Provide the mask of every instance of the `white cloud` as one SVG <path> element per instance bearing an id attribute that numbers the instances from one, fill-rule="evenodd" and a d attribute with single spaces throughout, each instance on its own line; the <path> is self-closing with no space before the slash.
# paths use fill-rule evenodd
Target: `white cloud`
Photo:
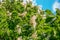
<path id="1" fill-rule="evenodd" d="M 59 8 L 60 10 L 60 3 L 56 1 L 55 1 L 53 5 L 53 11 L 56 11 L 56 8 Z"/>

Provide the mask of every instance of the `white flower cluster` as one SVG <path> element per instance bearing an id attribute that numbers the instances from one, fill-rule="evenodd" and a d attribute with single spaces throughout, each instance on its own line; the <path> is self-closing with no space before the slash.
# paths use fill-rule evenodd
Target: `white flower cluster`
<path id="1" fill-rule="evenodd" d="M 32 0 L 26 0 L 28 3 L 34 1 Z"/>
<path id="2" fill-rule="evenodd" d="M 23 0 L 23 3 L 27 4 L 27 1 L 28 3 L 34 1 L 32 0 Z"/>
<path id="3" fill-rule="evenodd" d="M 17 40 L 22 40 L 22 37 L 18 37 Z"/>
<path id="4" fill-rule="evenodd" d="M 28 3 L 32 2 L 32 6 L 33 6 L 37 5 L 36 0 L 23 0 L 23 3 L 24 5 Z"/>
<path id="5" fill-rule="evenodd" d="M 18 34 L 22 33 L 21 32 L 21 29 L 19 25 L 17 25 L 16 29 Z"/>
<path id="6" fill-rule="evenodd" d="M 36 32 L 34 33 L 33 33 L 31 37 L 35 39 L 37 38 L 37 36 Z"/>
<path id="7" fill-rule="evenodd" d="M 42 15 L 41 14 L 42 19 L 46 19 L 46 14 Z"/>
<path id="8" fill-rule="evenodd" d="M 35 28 L 37 24 L 36 21 L 36 17 L 37 16 L 33 15 L 30 20 L 30 22 L 33 26 Z"/>
<path id="9" fill-rule="evenodd" d="M 10 19 L 12 14 L 12 13 L 8 11 L 7 10 L 7 15 L 8 15 Z"/>
<path id="10" fill-rule="evenodd" d="M 17 14 L 20 16 L 25 17 L 27 13 L 28 12 L 25 12 L 21 14 L 19 13 Z"/>

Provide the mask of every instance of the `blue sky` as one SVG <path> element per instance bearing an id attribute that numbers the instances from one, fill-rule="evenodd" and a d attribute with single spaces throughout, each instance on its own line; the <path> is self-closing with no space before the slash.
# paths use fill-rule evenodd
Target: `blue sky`
<path id="1" fill-rule="evenodd" d="M 54 7 L 55 8 L 59 8 L 60 6 L 60 0 L 36 0 L 37 5 L 42 5 L 42 7 L 44 10 L 48 9 L 52 11 L 55 11 Z M 57 6 L 57 4 L 58 4 L 58 5 Z"/>

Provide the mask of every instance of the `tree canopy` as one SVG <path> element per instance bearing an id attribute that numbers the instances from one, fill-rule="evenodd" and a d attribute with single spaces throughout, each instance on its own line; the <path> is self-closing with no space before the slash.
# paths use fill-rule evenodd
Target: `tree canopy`
<path id="1" fill-rule="evenodd" d="M 48 9 L 45 10 L 39 9 L 39 6 L 34 5 L 33 6 L 31 1 L 28 2 L 27 0 L 25 5 L 25 3 L 23 3 L 23 0 L 3 0 L 3 2 L 0 2 L 0 40 L 60 40 L 60 9 L 56 8 L 56 15 L 54 15 L 52 11 Z"/>

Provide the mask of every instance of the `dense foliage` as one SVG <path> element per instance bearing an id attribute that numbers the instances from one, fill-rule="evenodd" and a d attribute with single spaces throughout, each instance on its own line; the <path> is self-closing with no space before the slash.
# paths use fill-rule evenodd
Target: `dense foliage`
<path id="1" fill-rule="evenodd" d="M 48 9 L 46 10 L 39 9 L 39 6 L 32 5 L 32 2 L 30 1 L 28 2 L 27 0 L 26 4 L 22 2 L 24 1 L 22 0 L 17 0 L 19 1 L 13 0 L 9 1 L 11 0 L 6 0 L 2 2 L 0 2 L 0 40 L 60 40 L 60 10 L 56 8 L 56 15 L 53 14 L 55 13 L 53 13 L 49 10 Z"/>

